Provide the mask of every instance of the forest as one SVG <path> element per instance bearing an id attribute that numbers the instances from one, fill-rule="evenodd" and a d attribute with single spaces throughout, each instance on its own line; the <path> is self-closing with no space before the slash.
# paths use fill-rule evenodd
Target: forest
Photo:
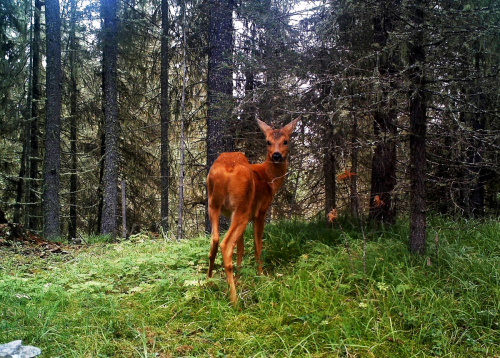
<path id="1" fill-rule="evenodd" d="M 500 211 L 500 73 L 500 2 L 493 0 L 384 0 L 380 1 L 340 0 L 303 1 L 299 0 L 2 0 L 0 7 L 0 208 L 9 221 L 51 239 L 69 240 L 94 235 L 126 236 L 143 231 L 160 232 L 175 239 L 189 238 L 207 231 L 206 178 L 209 167 L 222 151 L 243 151 L 253 163 L 263 160 L 266 142 L 256 123 L 257 117 L 276 128 L 300 117 L 293 143 L 287 179 L 268 214 L 268 219 L 327 220 L 328 212 L 361 224 L 367 221 L 388 226 L 403 218 L 409 223 L 409 249 L 416 253 L 426 252 L 427 222 L 429 215 L 471 218 L 499 217 Z"/>
<path id="2" fill-rule="evenodd" d="M 378 357 L 500 357 L 500 79 L 500 1 L 489 0 L 0 0 L 0 343 L 17 342 L 40 348 L 44 357 Z M 236 267 L 237 286 L 226 283 L 227 264 L 209 258 L 207 176 L 214 161 L 222 152 L 241 151 L 255 164 L 263 161 L 272 140 L 264 136 L 267 127 L 280 128 L 292 122 L 284 138 L 290 140 L 288 173 L 276 177 L 282 186 L 266 216 L 261 212 L 254 229 L 266 220 L 263 249 L 256 244 Z M 243 241 L 252 241 L 252 230 L 245 231 Z"/>

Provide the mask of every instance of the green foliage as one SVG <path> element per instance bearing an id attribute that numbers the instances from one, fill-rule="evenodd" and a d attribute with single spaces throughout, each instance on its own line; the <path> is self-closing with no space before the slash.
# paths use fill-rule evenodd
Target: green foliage
<path id="1" fill-rule="evenodd" d="M 429 226 L 429 254 L 426 258 L 408 254 L 408 224 L 403 222 L 389 228 L 372 227 L 365 230 L 368 241 L 366 274 L 363 269 L 363 244 L 359 231 L 327 228 L 324 223 L 278 222 L 267 227 L 265 241 L 265 276 L 256 276 L 252 251 L 247 253 L 239 282 L 240 306 L 235 310 L 229 303 L 223 269 L 220 264 L 215 278 L 206 280 L 209 238 L 203 237 L 181 242 L 153 239 L 142 233 L 124 242 L 93 244 L 65 256 L 54 255 L 46 259 L 2 252 L 0 266 L 0 342 L 23 338 L 25 343 L 41 347 L 45 356 L 84 357 L 336 357 L 354 356 L 363 357 L 487 357 L 500 355 L 500 340 L 497 333 L 500 325 L 500 244 L 497 239 L 500 223 L 493 221 L 457 221 L 436 217 Z M 251 229 L 247 234 L 247 245 L 251 246 Z"/>

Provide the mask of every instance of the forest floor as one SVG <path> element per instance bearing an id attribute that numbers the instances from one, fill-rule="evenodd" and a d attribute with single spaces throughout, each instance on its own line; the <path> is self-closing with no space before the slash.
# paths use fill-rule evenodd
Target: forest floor
<path id="1" fill-rule="evenodd" d="M 31 254 L 41 256 L 59 253 L 69 253 L 64 250 L 73 248 L 60 243 L 48 240 L 35 233 L 24 229 L 22 225 L 9 223 L 8 221 L 0 224 L 0 250 L 6 252 L 10 250 L 16 252 L 22 251 L 27 255 Z"/>
<path id="2" fill-rule="evenodd" d="M 109 243 L 99 238 L 88 238 L 88 244 L 78 246 L 53 243 L 23 231 L 16 237 L 12 227 L 0 225 L 0 344 L 22 338 L 24 344 L 41 348 L 43 357 L 386 357 L 500 357 L 500 223 L 494 220 L 480 221 L 434 217 L 429 226 L 428 255 L 414 256 L 408 253 L 408 223 L 401 222 L 391 227 L 366 227 L 364 231 L 348 222 L 326 227 L 324 223 L 278 222 L 266 226 L 264 259 L 266 275 L 256 276 L 250 230 L 246 238 L 248 248 L 238 287 L 240 300 L 237 308 L 230 306 L 220 256 L 215 279 L 207 279 L 209 239 L 205 236 L 178 242 L 143 233 L 119 242 Z"/>

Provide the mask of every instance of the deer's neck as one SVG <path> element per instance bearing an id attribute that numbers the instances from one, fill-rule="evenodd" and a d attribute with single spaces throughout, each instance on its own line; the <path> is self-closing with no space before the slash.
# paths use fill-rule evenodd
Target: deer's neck
<path id="1" fill-rule="evenodd" d="M 262 165 L 264 168 L 266 176 L 266 180 L 273 190 L 273 194 L 277 192 L 283 185 L 288 172 L 288 160 L 279 163 L 275 163 L 270 160 L 265 161 Z"/>

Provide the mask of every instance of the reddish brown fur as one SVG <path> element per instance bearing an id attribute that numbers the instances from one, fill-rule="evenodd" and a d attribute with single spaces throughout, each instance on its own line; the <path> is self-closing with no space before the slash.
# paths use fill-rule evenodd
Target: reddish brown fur
<path id="1" fill-rule="evenodd" d="M 259 126 L 266 136 L 267 142 L 267 153 L 266 162 L 259 164 L 251 164 L 242 152 L 222 153 L 211 167 L 207 180 L 209 203 L 209 216 L 212 227 L 212 238 L 208 276 L 212 278 L 215 258 L 217 254 L 220 239 L 219 226 L 219 220 L 221 213 L 231 218 L 231 224 L 223 241 L 220 245 L 225 269 L 230 290 L 231 303 L 236 304 L 238 299 L 234 274 L 233 257 L 234 248 L 237 247 L 237 267 L 241 266 L 244 253 L 244 243 L 243 236 L 249 221 L 254 221 L 255 254 L 258 267 L 258 273 L 262 274 L 261 254 L 262 250 L 262 239 L 266 214 L 271 204 L 275 194 L 283 184 L 287 173 L 290 137 L 298 121 L 298 118 L 281 129 L 274 130 L 262 121 L 258 120 Z"/>

